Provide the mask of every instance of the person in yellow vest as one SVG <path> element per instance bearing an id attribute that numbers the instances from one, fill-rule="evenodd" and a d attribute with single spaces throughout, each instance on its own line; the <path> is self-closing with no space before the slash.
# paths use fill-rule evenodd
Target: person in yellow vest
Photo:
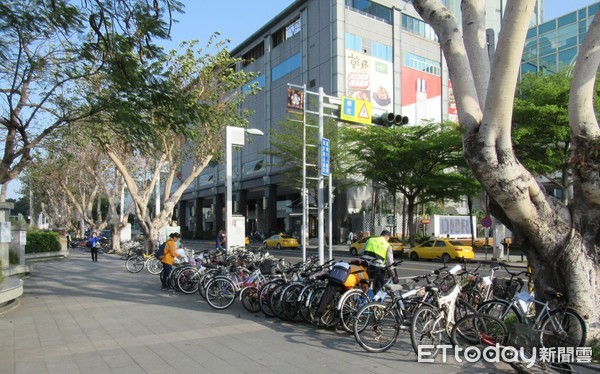
<path id="1" fill-rule="evenodd" d="M 393 251 L 389 241 L 391 234 L 388 230 L 383 230 L 379 236 L 370 237 L 367 241 L 361 253 L 361 258 L 367 261 L 368 265 L 367 271 L 370 279 L 373 279 L 373 286 L 375 294 L 385 283 L 385 279 L 387 275 L 386 267 L 394 262 Z"/>
<path id="2" fill-rule="evenodd" d="M 164 256 L 161 261 L 163 266 L 163 269 L 161 274 L 162 290 L 169 290 L 168 279 L 170 275 L 175 257 L 181 257 L 177 252 L 177 242 L 181 237 L 180 233 L 171 233 L 168 240 L 166 241 L 166 245 L 164 251 Z"/>

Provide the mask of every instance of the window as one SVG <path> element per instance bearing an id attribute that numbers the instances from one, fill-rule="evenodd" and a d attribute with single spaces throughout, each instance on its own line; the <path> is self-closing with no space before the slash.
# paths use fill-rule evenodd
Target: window
<path id="1" fill-rule="evenodd" d="M 346 6 L 350 9 L 382 21 L 389 24 L 392 24 L 392 12 L 391 8 L 386 7 L 380 4 L 373 2 L 369 0 L 346 0 Z"/>
<path id="2" fill-rule="evenodd" d="M 408 53 L 405 53 L 405 66 L 417 70 L 423 71 L 433 75 L 441 76 L 441 67 L 440 63 L 423 57 Z"/>
<path id="3" fill-rule="evenodd" d="M 383 60 L 389 61 L 393 61 L 393 51 L 391 46 L 373 41 L 372 42 L 372 52 L 371 50 L 372 56 L 373 56 Z"/>
<path id="4" fill-rule="evenodd" d="M 362 53 L 362 40 L 361 36 L 355 35 L 350 33 L 346 33 L 345 38 L 345 48 L 348 49 Z"/>
<path id="5" fill-rule="evenodd" d="M 275 47 L 282 43 L 286 40 L 297 34 L 301 31 L 301 23 L 300 16 L 290 23 L 283 27 L 273 33 L 271 37 L 272 41 L 272 46 Z"/>
<path id="6" fill-rule="evenodd" d="M 259 44 L 254 47 L 249 51 L 245 53 L 242 57 L 244 61 L 243 65 L 246 66 L 255 60 L 264 55 L 264 42 L 260 42 Z"/>
<path id="7" fill-rule="evenodd" d="M 421 20 L 415 18 L 402 13 L 402 29 L 406 31 L 419 36 L 433 41 L 438 42 L 437 36 L 432 28 L 427 24 Z"/>

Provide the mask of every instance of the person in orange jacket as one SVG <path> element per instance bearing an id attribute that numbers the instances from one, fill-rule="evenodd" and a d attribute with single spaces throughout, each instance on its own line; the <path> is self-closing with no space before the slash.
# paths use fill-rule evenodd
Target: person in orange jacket
<path id="1" fill-rule="evenodd" d="M 181 257 L 177 252 L 177 242 L 181 237 L 181 233 L 171 233 L 166 243 L 164 251 L 164 255 L 161 261 L 163 266 L 163 269 L 161 274 L 162 290 L 169 290 L 168 281 L 172 268 L 173 263 L 175 257 Z"/>

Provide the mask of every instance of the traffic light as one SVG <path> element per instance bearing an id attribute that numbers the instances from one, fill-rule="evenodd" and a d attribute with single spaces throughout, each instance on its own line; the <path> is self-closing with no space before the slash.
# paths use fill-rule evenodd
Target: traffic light
<path id="1" fill-rule="evenodd" d="M 373 116 L 372 122 L 375 124 L 389 127 L 392 126 L 399 126 L 408 124 L 409 120 L 408 117 L 397 114 L 385 112 L 378 116 Z"/>

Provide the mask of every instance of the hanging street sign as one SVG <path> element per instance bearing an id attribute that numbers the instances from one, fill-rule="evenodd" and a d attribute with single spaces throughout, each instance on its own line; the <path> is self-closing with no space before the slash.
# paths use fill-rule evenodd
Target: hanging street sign
<path id="1" fill-rule="evenodd" d="M 330 172 L 330 140 L 326 138 L 322 138 L 321 150 L 322 162 L 322 175 L 325 176 L 329 176 Z"/>
<path id="2" fill-rule="evenodd" d="M 487 215 L 482 219 L 481 224 L 482 226 L 486 228 L 490 228 L 492 225 L 492 218 L 488 215 Z"/>
<path id="3" fill-rule="evenodd" d="M 357 99 L 349 97 L 342 97 L 340 117 L 341 120 L 351 122 L 367 124 L 372 124 L 372 103 L 367 101 Z"/>

